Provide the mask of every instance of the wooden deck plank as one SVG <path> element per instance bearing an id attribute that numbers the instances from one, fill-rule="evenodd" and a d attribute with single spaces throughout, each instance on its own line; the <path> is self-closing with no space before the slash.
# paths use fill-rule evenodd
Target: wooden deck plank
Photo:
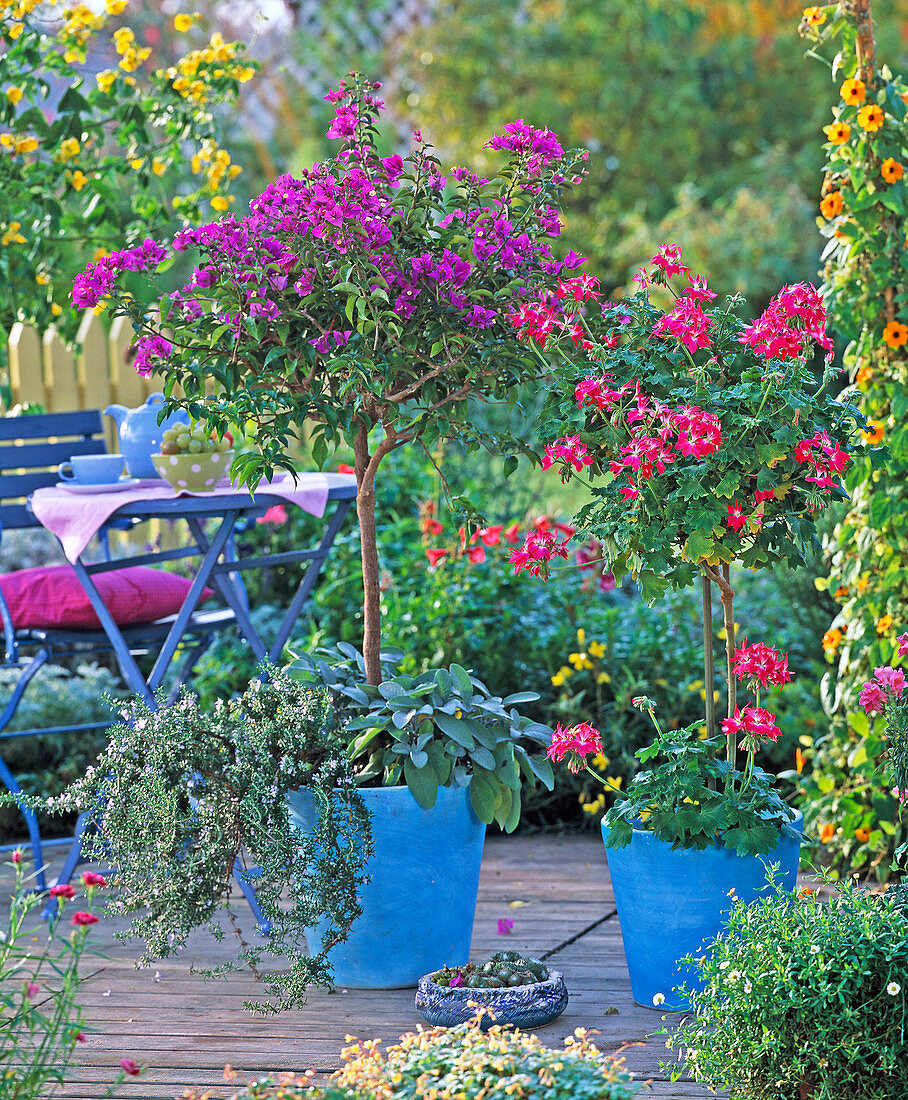
<path id="1" fill-rule="evenodd" d="M 64 1100 L 96 1100 L 104 1095 L 124 1056 L 149 1067 L 143 1077 L 126 1081 L 121 1095 L 129 1100 L 156 1100 L 180 1097 L 188 1087 L 209 1088 L 213 1100 L 229 1095 L 231 1088 L 223 1079 L 224 1064 L 234 1065 L 243 1078 L 272 1072 L 313 1070 L 320 1079 L 339 1067 L 346 1035 L 383 1039 L 386 1046 L 421 1023 L 413 1005 L 414 990 L 313 990 L 304 1008 L 274 1017 L 255 1017 L 242 1008 L 243 999 L 261 999 L 265 989 L 247 973 L 236 973 L 223 980 L 205 982 L 188 972 L 190 964 L 210 965 L 229 957 L 230 945 L 194 933 L 182 955 L 136 970 L 137 945 L 113 938 L 122 921 L 107 919 L 94 926 L 94 940 L 105 957 L 89 959 L 83 971 L 92 975 L 81 996 L 91 1028 L 62 1094 Z M 478 959 L 504 947 L 546 956 L 549 964 L 564 973 L 570 992 L 568 1008 L 558 1020 L 537 1032 L 543 1042 L 556 1047 L 578 1026 L 597 1030 L 600 1050 L 620 1053 L 639 1080 L 652 1080 L 650 1095 L 661 1100 L 696 1100 L 714 1095 L 706 1087 L 688 1082 L 671 1083 L 658 1063 L 672 1057 L 659 1033 L 664 1014 L 633 1003 L 601 840 L 592 836 L 488 837 L 483 862 L 471 954 Z M 498 918 L 514 920 L 510 936 L 496 934 Z M 255 934 L 249 912 L 240 905 L 244 932 Z"/>

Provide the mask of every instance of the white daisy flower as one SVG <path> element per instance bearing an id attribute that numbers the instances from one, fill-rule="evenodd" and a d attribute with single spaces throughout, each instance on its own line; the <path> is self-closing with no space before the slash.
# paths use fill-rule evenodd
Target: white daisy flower
<path id="1" fill-rule="evenodd" d="M 653 1005 L 657 1007 L 661 1005 L 665 1002 L 665 997 L 663 993 L 658 993 L 653 996 Z"/>
<path id="2" fill-rule="evenodd" d="M 901 986 L 897 982 L 893 981 L 888 984 L 886 988 L 887 993 L 892 996 L 898 995 L 901 991 Z"/>

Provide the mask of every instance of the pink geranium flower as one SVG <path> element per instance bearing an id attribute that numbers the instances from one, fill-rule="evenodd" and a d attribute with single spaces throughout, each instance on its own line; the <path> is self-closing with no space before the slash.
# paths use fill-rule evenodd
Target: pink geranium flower
<path id="1" fill-rule="evenodd" d="M 579 723 L 566 729 L 558 723 L 553 733 L 552 742 L 546 754 L 548 758 L 558 763 L 567 758 L 569 770 L 576 774 L 585 763 L 586 757 L 603 753 L 600 733 L 588 723 Z"/>
<path id="2" fill-rule="evenodd" d="M 788 668 L 788 656 L 783 654 L 778 650 L 761 643 L 755 643 L 748 645 L 746 643 L 735 651 L 733 669 L 734 673 L 739 679 L 757 681 L 763 688 L 771 684 L 780 685 L 791 681 L 791 675 Z"/>

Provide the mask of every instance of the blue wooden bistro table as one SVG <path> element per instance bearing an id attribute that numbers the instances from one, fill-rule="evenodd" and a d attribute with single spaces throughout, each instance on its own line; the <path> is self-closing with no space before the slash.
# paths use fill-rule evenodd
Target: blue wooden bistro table
<path id="1" fill-rule="evenodd" d="M 311 592 L 356 495 L 356 482 L 351 474 L 301 474 L 296 482 L 287 477 L 260 486 L 253 495 L 247 489 L 228 487 L 201 494 L 177 493 L 163 482 L 144 482 L 134 488 L 72 497 L 72 523 L 60 515 L 60 489 L 41 488 L 30 497 L 29 506 L 38 520 L 58 537 L 108 639 L 128 688 L 155 708 L 156 694 L 190 630 L 205 613 L 196 609 L 207 587 L 217 590 L 243 638 L 259 661 L 277 661 Z M 185 558 L 198 558 L 192 582 L 177 614 L 157 625 L 163 638 L 149 673 L 144 675 L 133 653 L 129 628 L 120 628 L 103 600 L 93 579 L 99 574 L 129 567 L 156 565 Z M 190 534 L 188 545 L 172 549 L 149 550 L 139 555 L 99 561 L 86 560 L 84 547 L 94 521 L 85 526 L 84 510 L 89 507 L 106 517 L 100 523 L 121 525 L 155 519 L 184 522 Z M 315 544 L 274 554 L 237 558 L 234 536 L 240 524 L 262 517 L 271 506 L 290 503 L 318 515 L 319 503 L 324 503 L 323 526 Z M 242 574 L 250 570 L 275 567 L 304 562 L 303 576 L 269 647 L 252 622 Z M 77 824 L 75 838 L 57 880 L 67 883 L 81 859 L 81 837 L 90 823 L 84 814 Z M 236 876 L 259 921 L 263 921 L 252 889 L 243 875 Z M 170 692 L 175 694 L 195 662 L 182 663 Z"/>

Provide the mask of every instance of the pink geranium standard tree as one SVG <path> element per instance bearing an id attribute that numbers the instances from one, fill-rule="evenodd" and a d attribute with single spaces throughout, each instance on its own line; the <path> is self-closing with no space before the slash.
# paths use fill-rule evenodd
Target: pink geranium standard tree
<path id="1" fill-rule="evenodd" d="M 849 440 L 856 427 L 855 410 L 828 397 L 827 386 L 835 375 L 822 298 L 806 283 L 782 288 L 759 318 L 749 323 L 735 315 L 741 299 L 733 296 L 720 305 L 705 276 L 691 274 L 675 245 L 665 244 L 637 276 L 638 292 L 616 303 L 602 300 L 595 277 L 560 273 L 546 294 L 527 296 L 511 316 L 516 329 L 553 369 L 554 382 L 541 418 L 550 437 L 542 465 L 560 470 L 562 481 L 585 484 L 588 498 L 572 522 L 601 543 L 608 566 L 617 577 L 630 571 L 647 600 L 700 579 L 703 594 L 706 721 L 710 738 L 714 732 L 712 594 L 717 589 L 724 619 L 727 705 L 723 728 L 728 753 L 722 770 L 726 796 L 739 799 L 754 789 L 753 754 L 759 742 L 780 735 L 773 716 L 760 703 L 760 689 L 789 680 L 787 657 L 761 643 L 736 645 L 732 565 L 754 570 L 803 562 L 816 546 L 816 518 L 832 498 L 845 496 L 843 481 L 849 462 Z M 532 532 L 512 555 L 515 570 L 546 577 L 554 559 L 568 555 L 568 539 Z M 756 689 L 754 703 L 738 705 L 738 680 Z M 650 300 L 653 285 L 672 300 L 664 310 Z M 576 762 L 582 757 L 566 730 L 563 750 Z M 744 772 L 735 770 L 738 742 L 749 754 Z M 826 369 L 816 372 L 813 362 L 816 347 L 826 350 Z M 705 814 L 702 836 L 721 831 Z M 639 704 L 652 713 L 653 703 L 644 699 Z"/>

